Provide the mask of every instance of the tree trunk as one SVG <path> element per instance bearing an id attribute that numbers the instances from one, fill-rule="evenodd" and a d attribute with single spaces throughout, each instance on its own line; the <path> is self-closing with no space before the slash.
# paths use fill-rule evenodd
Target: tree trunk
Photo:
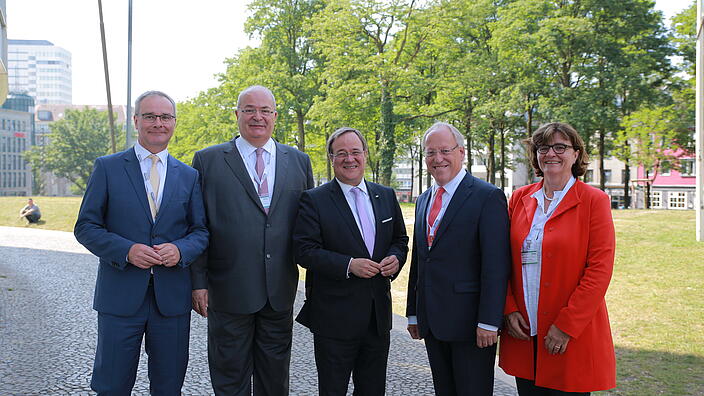
<path id="1" fill-rule="evenodd" d="M 651 205 L 650 198 L 650 190 L 651 188 L 650 181 L 646 181 L 646 185 L 644 201 L 645 209 L 650 209 Z M 644 171 L 645 179 L 649 179 L 649 172 L 647 168 L 646 167 Z"/>
<path id="2" fill-rule="evenodd" d="M 492 184 L 495 184 L 496 180 L 495 179 L 495 160 L 494 156 L 495 152 L 495 141 L 494 130 L 493 126 L 490 126 L 489 131 L 489 148 L 487 164 L 487 181 Z"/>
<path id="3" fill-rule="evenodd" d="M 599 135 L 598 151 L 599 157 L 598 163 L 599 161 L 600 179 L 600 189 L 605 192 L 605 186 L 606 182 L 605 177 L 604 161 L 605 151 L 605 129 L 601 128 Z"/>
<path id="4" fill-rule="evenodd" d="M 393 102 L 389 90 L 388 81 L 382 82 L 381 103 L 381 135 L 379 151 L 380 173 L 380 183 L 387 186 L 391 186 L 391 181 L 396 148 L 394 132 L 395 132 L 395 126 Z"/>
<path id="5" fill-rule="evenodd" d="M 503 127 L 500 132 L 500 172 L 501 182 L 500 180 L 501 189 L 504 190 L 506 186 L 505 167 L 505 130 Z"/>
<path id="6" fill-rule="evenodd" d="M 304 126 L 305 116 L 302 111 L 297 109 L 296 114 L 298 130 L 298 138 L 297 147 L 300 151 L 305 152 L 305 128 Z"/>
<path id="7" fill-rule="evenodd" d="M 623 182 L 624 190 L 624 208 L 628 209 L 629 207 L 630 209 L 630 201 L 631 201 L 629 185 L 630 183 L 630 167 L 626 161 L 624 172 L 624 178 Z"/>
<path id="8" fill-rule="evenodd" d="M 418 166 L 418 188 L 419 186 L 418 195 L 419 195 L 424 191 L 423 186 L 423 150 L 422 150 L 420 145 L 419 145 Z"/>

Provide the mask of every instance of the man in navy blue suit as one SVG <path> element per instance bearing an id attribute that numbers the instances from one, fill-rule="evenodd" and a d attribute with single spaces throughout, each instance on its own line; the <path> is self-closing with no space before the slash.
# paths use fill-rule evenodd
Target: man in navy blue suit
<path id="1" fill-rule="evenodd" d="M 414 236 L 407 302 L 408 330 L 412 338 L 425 340 L 436 395 L 491 395 L 493 391 L 494 367 L 498 330 L 503 320 L 503 311 L 511 262 L 509 239 L 509 224 L 505 194 L 493 185 L 474 177 L 463 169 L 464 155 L 464 138 L 454 126 L 439 122 L 430 127 L 424 134 L 423 141 L 427 168 L 435 180 L 435 184 L 418 197 L 416 204 Z"/>
<path id="2" fill-rule="evenodd" d="M 133 148 L 97 159 L 84 196 L 74 231 L 77 240 L 99 258 L 99 264 L 93 306 L 98 312 L 98 338 L 91 387 L 99 395 L 129 395 L 134 385 L 143 336 L 148 357 L 151 395 L 179 395 L 187 368 L 191 301 L 191 282 L 189 266 L 207 247 L 209 235 L 205 225 L 205 214 L 197 171 L 169 155 L 167 147 L 176 125 L 175 103 L 168 95 L 158 91 L 147 91 L 136 100 L 134 121 L 138 134 L 138 141 Z"/>

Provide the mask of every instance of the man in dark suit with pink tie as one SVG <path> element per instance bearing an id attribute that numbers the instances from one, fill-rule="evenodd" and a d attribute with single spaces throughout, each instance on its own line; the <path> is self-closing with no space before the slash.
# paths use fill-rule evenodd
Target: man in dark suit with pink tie
<path id="1" fill-rule="evenodd" d="M 340 128 L 331 135 L 327 144 L 327 151 L 335 173 L 335 179 L 319 187 L 303 193 L 293 238 L 297 262 L 306 269 L 306 300 L 296 320 L 310 329 L 314 336 L 314 346 L 320 395 L 345 395 L 351 374 L 354 382 L 354 394 L 367 396 L 384 395 L 387 363 L 392 322 L 390 283 L 397 275 L 406 259 L 408 239 L 399 205 L 393 189 L 363 180 L 368 151 L 366 141 L 360 132 L 351 128 Z"/>
<path id="2" fill-rule="evenodd" d="M 463 169 L 464 155 L 464 139 L 453 125 L 438 122 L 425 131 L 423 142 L 427 167 L 436 183 L 421 195 L 416 202 L 415 226 L 407 302 L 408 330 L 413 339 L 425 339 L 436 395 L 491 395 L 493 391 L 494 367 L 498 330 L 503 320 L 503 310 L 510 267 L 509 226 L 505 194 L 493 185 L 474 177 Z"/>

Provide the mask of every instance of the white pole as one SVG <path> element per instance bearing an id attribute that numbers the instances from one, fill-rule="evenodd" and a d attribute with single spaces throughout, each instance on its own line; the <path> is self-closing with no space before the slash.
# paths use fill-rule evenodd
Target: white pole
<path id="1" fill-rule="evenodd" d="M 125 125 L 126 136 L 125 139 L 125 148 L 129 148 L 133 145 L 132 138 L 132 121 L 131 87 L 132 73 L 132 0 L 129 0 L 128 7 L 128 49 L 127 82 L 127 101 Z"/>
<path id="2" fill-rule="evenodd" d="M 697 0 L 697 21 L 696 26 L 697 30 L 696 55 L 696 159 L 695 163 L 696 169 L 696 237 L 697 241 L 704 242 L 704 139 L 704 34 L 702 30 L 703 25 L 702 22 L 703 4 L 704 0 Z"/>

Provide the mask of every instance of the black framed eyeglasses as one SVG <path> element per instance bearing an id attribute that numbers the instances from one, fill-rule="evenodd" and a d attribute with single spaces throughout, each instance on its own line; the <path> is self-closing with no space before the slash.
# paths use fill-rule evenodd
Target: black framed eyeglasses
<path id="1" fill-rule="evenodd" d="M 574 146 L 557 143 L 558 144 L 546 145 L 541 145 L 537 147 L 537 152 L 541 154 L 547 154 L 550 149 L 552 148 L 554 153 L 557 154 L 562 154 L 569 148 L 577 149 Z"/>

